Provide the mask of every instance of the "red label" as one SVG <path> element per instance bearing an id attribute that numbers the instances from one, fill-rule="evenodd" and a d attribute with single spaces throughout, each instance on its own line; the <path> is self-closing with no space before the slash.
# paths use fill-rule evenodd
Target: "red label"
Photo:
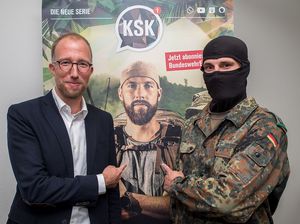
<path id="1" fill-rule="evenodd" d="M 187 51 L 169 52 L 165 52 L 166 70 L 168 71 L 187 70 L 200 69 L 202 65 L 203 55 L 203 50 L 196 50 L 192 51 Z"/>
<path id="2" fill-rule="evenodd" d="M 158 7 L 154 7 L 153 9 L 154 13 L 158 14 L 158 16 L 161 12 L 161 8 L 157 6 Z"/>

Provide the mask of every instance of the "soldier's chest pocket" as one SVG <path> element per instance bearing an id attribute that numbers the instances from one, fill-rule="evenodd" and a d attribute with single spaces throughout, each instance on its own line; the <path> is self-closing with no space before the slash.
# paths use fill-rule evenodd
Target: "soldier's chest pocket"
<path id="1" fill-rule="evenodd" d="M 243 184 L 247 185 L 255 179 L 258 178 L 261 182 L 266 178 L 270 169 L 267 169 L 267 172 L 263 172 L 264 170 L 272 160 L 275 154 L 275 149 L 267 149 L 256 142 L 254 142 L 246 148 L 243 152 L 237 154 L 234 159 L 230 163 L 229 170 L 240 179 Z M 257 184 L 260 182 L 256 182 Z"/>
<path id="2" fill-rule="evenodd" d="M 194 155 L 193 157 L 197 156 L 199 158 L 204 157 L 206 154 L 205 150 L 200 146 L 198 144 L 182 142 L 180 146 L 180 156 L 183 157 L 188 156 L 190 159 L 190 155 Z M 194 158 L 192 159 L 197 159 L 195 158 Z"/>
<path id="3" fill-rule="evenodd" d="M 213 174 L 216 174 L 220 172 L 224 171 L 224 170 L 228 164 L 234 153 L 235 149 L 237 145 L 236 143 L 230 142 L 225 140 L 221 140 L 217 145 L 215 151 L 214 162 L 213 171 L 212 169 Z"/>
<path id="4" fill-rule="evenodd" d="M 191 143 L 182 142 L 180 146 L 180 170 L 182 170 L 184 174 L 189 174 L 202 175 L 203 172 L 205 172 L 207 166 L 206 163 L 209 159 L 204 155 L 206 155 L 205 151 L 201 146 L 200 148 L 197 144 Z"/>

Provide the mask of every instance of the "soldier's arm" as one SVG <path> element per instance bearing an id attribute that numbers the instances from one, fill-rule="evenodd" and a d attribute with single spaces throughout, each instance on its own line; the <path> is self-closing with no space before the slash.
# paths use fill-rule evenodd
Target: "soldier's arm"
<path id="1" fill-rule="evenodd" d="M 142 214 L 150 216 L 157 218 L 168 218 L 169 213 L 169 209 L 170 199 L 168 195 L 162 196 L 149 196 L 141 194 L 126 192 L 124 196 L 123 196 L 123 200 L 121 197 L 121 205 L 122 203 L 122 199 L 124 202 L 125 198 L 124 197 L 127 197 L 128 203 L 123 208 L 122 215 L 123 219 L 129 218 L 134 216 L 137 215 Z"/>
<path id="2" fill-rule="evenodd" d="M 272 121 L 261 120 L 254 125 L 249 134 L 245 137 L 249 142 L 232 157 L 225 169 L 221 172 L 211 177 L 206 179 L 193 175 L 189 175 L 184 178 L 179 177 L 175 179 L 170 189 L 171 196 L 175 198 L 185 205 L 192 211 L 199 212 L 207 216 L 223 216 L 227 219 L 234 219 L 244 223 L 250 217 L 255 210 L 268 196 L 281 179 L 282 169 L 286 161 L 287 138 L 285 133 L 281 128 L 277 127 L 276 122 Z"/>
<path id="3" fill-rule="evenodd" d="M 158 218 L 168 217 L 169 211 L 169 207 L 170 199 L 168 195 L 162 196 L 149 196 L 140 194 L 132 193 L 132 196 L 138 201 L 140 205 L 142 210 L 142 214 L 153 216 L 155 216 Z"/>

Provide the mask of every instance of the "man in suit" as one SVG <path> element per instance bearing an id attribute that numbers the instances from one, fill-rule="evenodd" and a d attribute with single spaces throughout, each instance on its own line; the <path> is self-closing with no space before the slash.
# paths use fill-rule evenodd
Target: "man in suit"
<path id="1" fill-rule="evenodd" d="M 47 95 L 42 97 L 11 106 L 8 111 L 8 146 L 11 163 L 17 183 L 16 194 L 9 215 L 7 223 L 30 224 L 40 223 L 45 224 L 81 224 L 120 223 L 120 210 L 118 184 L 121 175 L 126 166 L 115 167 L 116 161 L 115 152 L 113 122 L 110 114 L 85 103 L 82 95 L 88 84 L 89 79 L 93 71 L 91 47 L 86 39 L 76 33 L 70 33 L 60 37 L 54 42 L 51 53 L 52 61 L 49 65 L 49 69 L 54 77 L 56 85 Z"/>

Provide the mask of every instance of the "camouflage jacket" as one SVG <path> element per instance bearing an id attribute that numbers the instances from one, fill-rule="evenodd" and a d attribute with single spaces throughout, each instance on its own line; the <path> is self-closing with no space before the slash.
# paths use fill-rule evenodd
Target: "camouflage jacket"
<path id="1" fill-rule="evenodd" d="M 287 154 L 287 139 L 285 126 L 277 116 L 265 109 L 259 107 L 253 98 L 247 98 L 233 108 L 215 130 L 210 130 L 210 116 L 207 105 L 200 114 L 191 118 L 185 123 L 177 166 L 185 173 L 185 178 L 177 177 L 171 187 L 171 215 L 174 223 L 189 224 L 245 223 L 252 224 L 273 223 L 272 217 L 280 197 L 284 189 L 290 172 Z"/>

